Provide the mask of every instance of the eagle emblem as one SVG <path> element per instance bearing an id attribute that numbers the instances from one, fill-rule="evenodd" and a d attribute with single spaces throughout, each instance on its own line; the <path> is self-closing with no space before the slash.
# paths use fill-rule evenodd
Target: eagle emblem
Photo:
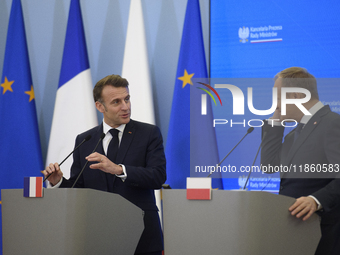
<path id="1" fill-rule="evenodd" d="M 249 28 L 247 27 L 242 27 L 244 28 L 239 28 L 238 34 L 240 39 L 240 42 L 245 43 L 249 40 L 247 39 L 249 36 Z"/>

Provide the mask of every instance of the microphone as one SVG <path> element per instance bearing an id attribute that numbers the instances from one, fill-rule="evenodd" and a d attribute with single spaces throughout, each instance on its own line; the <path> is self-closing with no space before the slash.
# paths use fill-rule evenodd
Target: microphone
<path id="1" fill-rule="evenodd" d="M 244 186 L 243 189 L 244 190 L 245 190 L 248 182 L 250 178 L 251 172 L 252 174 L 252 169 L 258 156 L 258 155 L 263 143 L 263 141 L 267 133 L 268 132 L 264 132 L 262 139 L 256 154 L 253 162 L 248 175 Z"/>
<path id="2" fill-rule="evenodd" d="M 89 136 L 86 136 L 82 142 L 66 157 L 59 165 L 59 166 L 63 164 L 70 156 L 71 155 L 75 152 L 73 151 L 76 151 L 82 144 L 91 139 L 91 135 L 87 135 Z M 53 174 L 51 173 L 49 174 L 44 178 L 43 182 L 44 182 Z"/>
<path id="3" fill-rule="evenodd" d="M 218 163 L 216 168 L 220 166 L 223 162 L 231 153 L 242 141 L 244 138 L 254 130 L 254 127 L 250 127 L 247 131 L 247 132 L 242 138 L 229 152 L 222 160 Z M 211 176 L 213 172 L 212 172 L 206 177 L 210 177 Z"/>
<path id="4" fill-rule="evenodd" d="M 89 161 L 87 159 L 87 161 L 83 167 L 80 173 L 79 173 L 77 178 L 71 188 L 74 188 L 75 185 L 83 172 Z M 99 140 L 98 141 L 94 149 L 91 154 L 95 152 L 97 148 L 100 143 L 104 138 L 105 137 L 105 133 L 102 133 Z"/>

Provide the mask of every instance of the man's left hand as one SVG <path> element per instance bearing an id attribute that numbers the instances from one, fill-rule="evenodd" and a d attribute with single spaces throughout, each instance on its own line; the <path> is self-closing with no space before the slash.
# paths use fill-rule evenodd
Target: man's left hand
<path id="1" fill-rule="evenodd" d="M 97 161 L 99 163 L 91 164 L 89 167 L 92 169 L 98 169 L 106 173 L 115 174 L 119 175 L 123 174 L 123 170 L 121 166 L 116 164 L 110 160 L 104 155 L 95 152 L 86 157 L 86 158 L 89 162 L 93 162 Z"/>
<path id="2" fill-rule="evenodd" d="M 296 199 L 295 203 L 289 208 L 289 210 L 291 213 L 291 215 L 295 216 L 298 218 L 302 217 L 304 214 L 303 221 L 307 220 L 317 209 L 317 204 L 313 198 L 309 197 L 299 197 L 301 198 Z"/>

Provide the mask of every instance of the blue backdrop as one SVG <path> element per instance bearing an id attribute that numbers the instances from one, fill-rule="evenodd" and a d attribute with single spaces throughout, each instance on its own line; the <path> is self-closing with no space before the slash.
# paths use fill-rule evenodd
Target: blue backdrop
<path id="1" fill-rule="evenodd" d="M 270 109 L 272 88 L 274 82 L 272 79 L 279 71 L 292 66 L 304 67 L 318 79 L 318 87 L 320 99 L 324 104 L 329 104 L 333 111 L 340 113 L 340 89 L 338 79 L 340 75 L 340 49 L 339 45 L 340 35 L 338 31 L 340 25 L 339 2 L 335 0 L 329 1 L 311 1 L 275 0 L 253 1 L 242 0 L 238 1 L 226 0 L 215 0 L 211 2 L 210 73 L 212 78 L 250 78 L 245 81 L 240 79 L 234 81 L 235 85 L 242 89 L 245 99 L 245 115 L 233 116 L 232 111 L 227 109 L 232 109 L 232 95 L 227 89 L 216 89 L 224 103 L 223 107 L 213 105 L 214 119 L 227 119 L 229 123 L 215 126 L 220 160 L 239 141 L 249 127 L 247 121 L 251 119 L 263 119 L 269 116 L 256 116 L 249 113 L 246 101 L 247 97 L 247 87 L 252 87 L 254 92 L 254 108 L 263 110 Z M 239 167 L 244 166 L 251 166 L 260 143 L 261 129 L 257 127 L 226 160 L 222 165 Z M 278 190 L 279 178 L 274 175 L 268 175 L 269 178 L 251 178 L 249 190 L 266 190 L 274 192 Z M 236 178 L 225 178 L 223 184 L 225 189 L 239 189 L 244 182 L 241 174 Z M 230 120 L 246 123 L 230 126 Z M 271 78 L 262 82 L 257 78 Z M 259 157 L 258 159 L 255 165 L 259 165 Z M 212 79 L 212 83 L 217 83 Z"/>

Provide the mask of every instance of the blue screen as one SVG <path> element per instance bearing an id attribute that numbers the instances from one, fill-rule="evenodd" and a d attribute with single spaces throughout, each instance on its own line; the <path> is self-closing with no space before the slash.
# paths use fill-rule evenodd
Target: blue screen
<path id="1" fill-rule="evenodd" d="M 223 107 L 213 105 L 213 114 L 215 119 L 226 119 L 229 123 L 222 125 L 216 125 L 215 129 L 217 138 L 219 156 L 221 160 L 244 135 L 249 127 L 246 123 L 252 119 L 264 119 L 271 116 L 255 116 L 247 109 L 247 88 L 252 86 L 253 90 L 254 107 L 258 109 L 269 109 L 271 105 L 272 87 L 274 83 L 273 77 L 283 69 L 294 66 L 304 67 L 317 78 L 320 101 L 331 106 L 332 111 L 340 113 L 340 88 L 339 84 L 340 72 L 340 31 L 339 2 L 334 0 L 328 1 L 305 1 L 279 0 L 247 1 L 215 0 L 211 2 L 210 49 L 210 75 L 214 84 L 214 79 L 224 78 L 238 78 L 235 83 L 243 92 L 245 100 L 245 115 L 233 115 L 233 111 L 226 111 L 226 107 L 231 110 L 233 99 L 229 91 L 221 89 L 216 89 L 224 103 Z M 261 127 L 254 129 L 228 157 L 222 164 L 238 167 L 252 165 L 254 159 L 261 140 Z M 279 175 L 265 175 L 261 178 L 252 177 L 247 188 L 251 190 L 266 190 L 275 193 L 279 188 Z M 245 173 L 236 178 L 223 178 L 224 189 L 240 189 L 244 183 Z M 245 121 L 246 125 L 241 124 L 230 126 L 230 120 L 240 122 Z M 260 78 L 269 78 L 264 82 L 259 82 Z M 239 78 L 248 78 L 245 83 Z M 259 156 L 254 165 L 259 165 Z M 286 132 L 292 129 L 287 127 Z"/>

